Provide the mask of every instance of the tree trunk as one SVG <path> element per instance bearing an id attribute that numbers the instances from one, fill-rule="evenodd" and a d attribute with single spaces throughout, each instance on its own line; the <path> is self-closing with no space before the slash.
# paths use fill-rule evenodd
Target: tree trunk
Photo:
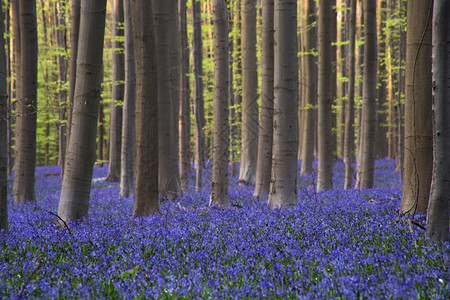
<path id="1" fill-rule="evenodd" d="M 155 36 L 154 31 L 152 6 L 149 0 L 131 0 L 131 5 L 134 46 L 136 63 L 136 133 L 136 146 L 137 150 L 136 165 L 136 183 L 135 204 L 133 214 L 134 217 L 146 216 L 159 212 L 158 193 L 158 122 L 158 103 L 157 76 Z"/>
<path id="2" fill-rule="evenodd" d="M 315 128 L 317 120 L 317 111 L 316 107 L 317 103 L 317 67 L 314 55 L 309 52 L 304 61 L 306 65 L 306 74 L 303 74 L 306 78 L 307 85 L 305 86 L 306 92 L 307 109 L 305 115 L 305 125 L 303 139 L 301 144 L 303 148 L 301 160 L 302 160 L 300 174 L 303 175 L 311 174 L 313 171 L 314 149 L 314 144 Z M 317 43 L 316 28 L 311 26 L 316 22 L 316 11 L 315 7 L 316 5 L 314 0 L 308 0 L 306 3 L 307 21 L 308 27 L 307 32 L 305 35 L 305 44 L 307 52 L 315 50 Z"/>
<path id="3" fill-rule="evenodd" d="M 448 21 L 450 17 L 450 0 L 434 0 L 433 25 L 433 36 L 432 40 L 433 46 L 432 54 L 433 60 L 432 65 L 434 106 L 433 119 L 434 123 L 433 134 L 433 173 L 429 203 L 427 214 L 426 236 L 434 243 L 450 240 L 449 228 L 450 198 L 450 158 L 448 154 L 450 153 L 450 106 L 448 105 L 450 97 L 450 24 Z"/>
<path id="4" fill-rule="evenodd" d="M 7 179 L 8 173 L 7 169 L 8 161 L 8 136 L 7 129 L 8 105 L 7 82 L 7 59 L 5 49 L 5 40 L 4 36 L 5 30 L 5 26 L 3 26 L 5 19 L 5 11 L 0 8 L 0 234 L 8 232 L 8 218 Z"/>
<path id="5" fill-rule="evenodd" d="M 262 199 L 264 196 L 269 194 L 271 174 L 272 162 L 273 125 L 274 93 L 274 0 L 264 0 L 262 3 L 262 71 L 261 104 L 261 113 L 258 143 L 257 165 L 256 172 L 256 182 L 255 186 L 254 197 Z"/>
<path id="6" fill-rule="evenodd" d="M 168 8 L 166 0 L 157 0 L 152 2 L 155 32 L 157 63 L 157 70 L 158 74 L 156 78 L 158 86 L 158 119 L 159 141 L 159 190 L 160 196 L 171 200 L 177 197 L 179 193 L 177 178 L 171 170 L 172 164 L 172 151 L 175 146 L 172 142 L 172 138 L 175 133 L 173 124 L 174 120 L 172 99 L 171 92 L 171 69 L 169 39 L 168 33 L 169 29 L 169 19 Z"/>
<path id="7" fill-rule="evenodd" d="M 179 149 L 180 171 L 180 180 L 182 193 L 188 189 L 188 177 L 190 169 L 190 122 L 189 79 L 188 75 L 189 71 L 189 49 L 187 33 L 186 6 L 187 0 L 179 0 L 179 16 L 181 53 L 180 86 L 180 113 L 179 128 L 180 134 L 179 141 L 180 151 Z"/>
<path id="8" fill-rule="evenodd" d="M 123 109 L 121 154 L 120 195 L 122 197 L 130 197 L 134 194 L 135 186 L 135 155 L 136 151 L 135 140 L 135 129 L 136 93 L 136 73 L 133 38 L 133 30 L 131 16 L 130 0 L 124 0 L 125 42 L 125 76 L 124 99 Z"/>
<path id="9" fill-rule="evenodd" d="M 363 157 L 362 153 L 364 139 L 362 138 L 363 134 L 364 126 L 362 110 L 360 105 L 357 110 L 357 127 L 358 129 L 357 134 L 357 154 L 355 188 L 361 188 L 362 165 Z M 364 63 L 364 43 L 361 43 L 358 48 L 358 75 L 359 79 L 358 88 L 358 93 L 357 100 L 362 102 L 363 94 L 363 85 Z M 364 40 L 364 2 L 359 0 L 357 8 L 359 15 L 359 29 L 357 32 L 359 42 Z"/>
<path id="10" fill-rule="evenodd" d="M 214 45 L 214 62 L 215 66 L 214 71 L 214 137 L 213 160 L 211 188 L 210 205 L 214 205 L 228 207 L 230 204 L 228 193 L 228 164 L 229 126 L 228 121 L 229 115 L 228 111 L 229 67 L 228 22 L 226 0 L 213 0 Z"/>
<path id="11" fill-rule="evenodd" d="M 297 204 L 297 176 L 298 134 L 298 101 L 297 94 L 298 84 L 297 49 L 297 0 L 275 0 L 274 33 L 275 42 L 274 55 L 274 107 L 272 176 L 268 203 L 271 208 L 278 208 L 292 206 Z M 290 41 L 288 44 L 282 41 Z"/>
<path id="12" fill-rule="evenodd" d="M 319 191 L 332 189 L 333 165 L 333 138 L 332 129 L 333 125 L 332 106 L 333 101 L 332 80 L 332 56 L 332 40 L 333 36 L 331 23 L 337 21 L 333 19 L 333 7 L 335 0 L 330 1 L 326 0 L 319 0 L 319 58 L 318 81 L 318 162 L 317 190 Z"/>
<path id="13" fill-rule="evenodd" d="M 348 81 L 347 90 L 348 102 L 346 106 L 345 131 L 345 141 L 344 154 L 345 172 L 344 189 L 350 189 L 353 184 L 354 167 L 353 169 L 355 140 L 354 127 L 355 115 L 354 111 L 355 101 L 355 49 L 356 23 L 356 0 L 348 0 L 350 5 L 347 6 L 347 9 L 351 9 L 347 13 L 347 17 L 349 21 L 349 45 L 347 55 Z"/>
<path id="14" fill-rule="evenodd" d="M 169 24 L 169 33 L 170 65 L 171 93 L 172 119 L 172 125 L 171 133 L 169 137 L 170 141 L 170 168 L 168 169 L 170 181 L 171 198 L 176 197 L 181 195 L 181 191 L 179 167 L 179 130 L 180 108 L 180 95 L 181 91 L 180 82 L 181 60 L 181 49 L 178 4 L 179 0 L 164 0 L 168 2 Z"/>
<path id="15" fill-rule="evenodd" d="M 67 61 L 66 27 L 65 18 L 66 6 L 65 2 L 54 2 L 55 12 L 56 38 L 57 41 L 59 54 L 57 58 L 58 72 L 58 101 L 59 105 L 58 144 L 58 165 L 64 168 L 64 163 L 66 147 L 66 129 L 67 125 L 65 124 L 66 118 L 66 112 L 67 90 L 65 86 L 67 79 Z"/>
<path id="16" fill-rule="evenodd" d="M 194 91 L 194 104 L 195 126 L 195 135 L 196 139 L 195 152 L 196 176 L 196 189 L 199 190 L 202 186 L 202 169 L 204 166 L 204 152 L 205 148 L 204 139 L 204 134 L 203 129 L 205 125 L 203 92 L 203 78 L 202 55 L 202 38 L 201 34 L 202 30 L 202 25 L 200 1 L 196 0 L 192 0 L 193 20 L 193 57 L 194 63 L 193 61 L 194 84 L 195 84 Z"/>
<path id="17" fill-rule="evenodd" d="M 20 22 L 20 38 L 21 44 L 20 69 L 20 83 L 18 93 L 18 100 L 16 132 L 16 147 L 14 181 L 14 202 L 17 204 L 35 200 L 34 188 L 36 157 L 36 131 L 37 109 L 37 54 L 38 56 L 37 41 L 36 4 L 35 0 L 19 0 Z"/>
<path id="18" fill-rule="evenodd" d="M 408 2 L 407 8 L 406 67 L 405 130 L 404 180 L 403 189 L 403 196 L 401 206 L 401 212 L 413 217 L 417 211 L 426 214 L 428 205 L 433 164 L 432 133 L 432 93 L 431 60 L 432 16 L 433 0 Z"/>
<path id="19" fill-rule="evenodd" d="M 93 1 L 87 0 L 82 0 L 80 27 L 80 41 L 77 60 L 77 78 L 75 90 L 71 135 L 65 163 L 65 168 L 58 211 L 58 215 L 65 221 L 74 221 L 87 217 L 92 176 L 95 160 L 96 138 L 95 134 L 97 126 L 97 117 L 99 109 L 102 77 L 102 63 L 106 6 L 106 0 Z"/>
<path id="20" fill-rule="evenodd" d="M 241 9 L 242 21 L 242 42 L 241 46 L 242 68 L 242 103 L 241 152 L 239 184 L 255 184 L 256 174 L 256 168 L 258 148 L 258 99 L 257 88 L 258 86 L 256 48 L 256 0 L 243 0 Z"/>
<path id="21" fill-rule="evenodd" d="M 77 72 L 77 61 L 78 45 L 80 25 L 80 18 L 81 0 L 71 0 L 71 20 L 70 45 L 70 64 L 69 87 L 69 100 L 67 112 L 67 122 L 66 153 L 70 141 L 70 137 L 72 122 L 72 115 L 74 99 L 75 91 L 76 76 Z"/>
<path id="22" fill-rule="evenodd" d="M 124 87 L 125 72 L 124 67 L 124 45 L 121 39 L 123 38 L 124 34 L 123 24 L 124 22 L 124 17 L 123 0 L 114 0 L 113 3 L 113 54 L 112 60 L 113 76 L 112 97 L 109 133 L 110 140 L 109 155 L 109 167 L 106 180 L 115 182 L 120 180 L 121 166 L 121 145 L 123 113 Z"/>
<path id="23" fill-rule="evenodd" d="M 364 0 L 364 37 L 365 45 L 364 49 L 363 102 L 362 112 L 364 125 L 362 139 L 363 139 L 362 158 L 361 189 L 368 188 L 372 188 L 374 183 L 375 156 L 376 144 L 376 112 L 377 58 L 377 47 L 376 8 L 376 0 Z"/>
<path id="24" fill-rule="evenodd" d="M 340 38 L 339 57 L 337 63 L 340 69 L 341 77 L 338 88 L 339 92 L 337 98 L 340 103 L 339 107 L 338 138 L 338 142 L 339 148 L 337 152 L 337 156 L 344 157 L 345 139 L 345 122 L 346 108 L 348 100 L 347 94 L 348 90 L 347 86 L 348 82 L 344 78 L 348 78 L 347 69 L 347 58 L 348 46 L 346 43 L 348 40 L 349 25 L 347 12 L 349 8 L 345 0 L 341 0 L 340 6 L 342 11 L 341 10 Z"/>

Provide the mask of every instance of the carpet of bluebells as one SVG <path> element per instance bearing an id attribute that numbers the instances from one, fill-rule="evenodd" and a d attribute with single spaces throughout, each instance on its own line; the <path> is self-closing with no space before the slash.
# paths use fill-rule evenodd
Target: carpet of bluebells
<path id="1" fill-rule="evenodd" d="M 364 191 L 342 189 L 344 169 L 342 162 L 337 162 L 334 171 L 335 191 L 315 193 L 315 175 L 298 178 L 298 205 L 292 208 L 272 211 L 263 203 L 252 199 L 253 187 L 237 185 L 237 178 L 230 178 L 230 197 L 232 206 L 226 210 L 209 206 L 209 182 L 205 181 L 203 191 L 195 192 L 194 188 L 175 202 L 164 201 L 160 204 L 161 215 L 135 219 L 131 217 L 134 198 L 119 198 L 119 184 L 104 181 L 108 166 L 95 167 L 88 221 L 59 227 L 56 214 L 61 186 L 60 168 L 56 167 L 38 167 L 36 175 L 36 204 L 13 206 L 10 198 L 9 233 L 0 238 L 0 299 L 37 298 L 127 298 L 147 299 L 202 298 L 206 299 L 231 298 L 243 299 L 256 298 L 352 299 L 357 298 L 450 299 L 449 256 L 450 244 L 427 246 L 422 228 L 410 225 L 397 215 L 401 197 L 401 183 L 393 161 L 381 160 L 376 163 L 376 188 Z M 419 216 L 415 221 L 425 225 L 425 219 Z M 209 167 L 203 177 L 208 178 L 211 171 Z"/>

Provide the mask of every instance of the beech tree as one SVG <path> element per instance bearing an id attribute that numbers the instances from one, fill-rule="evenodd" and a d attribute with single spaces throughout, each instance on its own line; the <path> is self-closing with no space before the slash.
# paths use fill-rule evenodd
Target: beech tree
<path id="1" fill-rule="evenodd" d="M 298 127 L 297 111 L 298 107 L 297 90 L 298 85 L 297 50 L 297 0 L 275 0 L 275 6 L 274 27 L 275 31 L 274 66 L 274 98 L 273 149 L 272 176 L 268 203 L 271 208 L 291 206 L 297 204 L 297 175 Z"/>
<path id="2" fill-rule="evenodd" d="M 8 155 L 8 142 L 7 129 L 8 105 L 7 82 L 7 59 L 5 49 L 5 40 L 4 36 L 5 30 L 5 26 L 3 26 L 5 19 L 5 12 L 3 8 L 0 8 L 0 234 L 3 229 L 6 233 L 8 229 L 8 204 L 7 195 Z"/>
<path id="3" fill-rule="evenodd" d="M 241 10 L 242 21 L 241 28 L 241 51 L 242 73 L 242 113 L 241 142 L 241 157 L 240 164 L 239 183 L 244 184 L 255 184 L 256 176 L 256 170 L 258 147 L 258 118 L 257 69 L 256 46 L 256 0 L 243 0 Z"/>
<path id="4" fill-rule="evenodd" d="M 449 229 L 450 197 L 450 159 L 449 155 L 450 151 L 450 108 L 449 104 L 450 94 L 450 25 L 448 21 L 450 17 L 450 0 L 434 0 L 433 24 L 432 33 L 432 43 L 433 47 L 432 54 L 433 59 L 432 64 L 434 105 L 433 118 L 434 122 L 433 131 L 433 172 L 430 195 L 427 214 L 426 236 L 434 243 L 450 239 Z"/>
<path id="5" fill-rule="evenodd" d="M 359 151 L 363 151 L 362 156 L 361 189 L 373 187 L 374 179 L 376 140 L 376 112 L 377 58 L 377 45 L 376 12 L 376 0 L 364 0 L 364 40 L 365 44 L 364 51 L 363 98 L 363 104 L 362 111 L 364 124 L 362 132 L 363 146 Z"/>
<path id="6" fill-rule="evenodd" d="M 106 0 L 91 1 L 87 0 L 81 0 L 81 14 L 79 44 L 77 60 L 77 77 L 75 91 L 71 132 L 71 136 L 66 155 L 65 167 L 58 210 L 58 214 L 64 221 L 74 221 L 87 217 L 92 176 L 95 160 L 96 138 L 95 134 L 97 126 L 97 120 L 100 98 L 102 75 L 103 42 L 104 38 L 106 7 Z"/>
<path id="7" fill-rule="evenodd" d="M 133 35 L 131 15 L 130 0 L 124 0 L 125 42 L 125 80 L 124 95 L 122 127 L 121 156 L 120 190 L 120 196 L 125 197 L 131 197 L 134 193 L 135 185 L 134 181 L 135 177 L 135 153 L 136 149 L 135 144 L 135 128 L 136 92 L 136 74 Z"/>
<path id="8" fill-rule="evenodd" d="M 122 40 L 124 33 L 123 25 L 124 21 L 124 17 L 123 0 L 113 0 L 113 47 L 112 64 L 113 72 L 112 101 L 111 106 L 109 134 L 110 139 L 109 144 L 109 166 L 106 181 L 120 181 L 121 165 L 121 151 L 122 123 L 124 92 L 124 81 L 125 77 L 124 64 L 124 46 Z"/>
<path id="9" fill-rule="evenodd" d="M 37 45 L 36 0 L 19 0 L 20 22 L 20 73 L 19 84 L 17 94 L 18 98 L 17 109 L 16 138 L 15 164 L 14 181 L 13 189 L 14 193 L 14 202 L 17 204 L 35 200 L 34 186 L 36 159 L 36 131 L 37 109 L 37 58 L 38 50 Z"/>
<path id="10" fill-rule="evenodd" d="M 433 0 L 428 0 L 422 1 L 412 1 L 407 4 L 406 62 L 405 79 L 406 83 L 405 98 L 405 143 L 403 193 L 401 207 L 401 211 L 405 214 L 412 216 L 419 212 L 426 214 L 428 205 L 432 173 L 433 160 L 432 137 L 432 80 L 431 76 L 432 34 L 432 20 Z"/>
<path id="11" fill-rule="evenodd" d="M 318 87 L 318 164 L 317 191 L 327 190 L 331 189 L 333 184 L 332 180 L 333 174 L 333 152 L 332 129 L 332 105 L 333 101 L 332 78 L 332 46 L 333 36 L 331 23 L 337 21 L 333 19 L 333 6 L 336 0 L 319 0 L 318 42 L 319 52 Z"/>
<path id="12" fill-rule="evenodd" d="M 270 183 L 272 163 L 273 124 L 274 87 L 274 0 L 264 0 L 262 3 L 262 76 L 261 99 L 261 109 L 260 124 L 258 136 L 258 148 L 256 174 L 256 179 L 254 196 L 258 198 L 269 194 Z"/>
<path id="13" fill-rule="evenodd" d="M 135 203 L 133 214 L 134 217 L 145 216 L 159 212 L 158 191 L 158 155 L 159 151 L 158 142 L 158 98 L 157 81 L 155 36 L 153 26 L 153 13 L 150 1 L 144 0 L 131 0 L 131 9 L 136 68 L 136 146 L 137 150 L 136 157 L 136 180 Z"/>
<path id="14" fill-rule="evenodd" d="M 228 166 L 229 126 L 228 121 L 229 115 L 228 111 L 229 67 L 228 21 L 226 0 L 213 0 L 214 47 L 214 125 L 213 140 L 214 144 L 213 153 L 213 159 L 210 204 L 219 206 L 228 207 L 230 204 L 228 193 Z"/>

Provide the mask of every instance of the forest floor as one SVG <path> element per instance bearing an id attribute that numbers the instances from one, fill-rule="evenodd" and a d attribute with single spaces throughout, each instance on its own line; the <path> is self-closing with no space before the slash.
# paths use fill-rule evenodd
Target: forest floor
<path id="1" fill-rule="evenodd" d="M 119 184 L 104 181 L 108 166 L 95 167 L 88 221 L 63 227 L 57 225 L 56 214 L 61 186 L 60 168 L 56 167 L 38 167 L 36 175 L 36 203 L 14 206 L 9 202 L 9 233 L 0 240 L 0 299 L 37 298 L 133 298 L 144 299 L 203 298 L 207 299 L 230 298 L 263 298 L 350 299 L 359 298 L 450 299 L 449 263 L 450 243 L 437 246 L 427 246 L 422 229 L 398 217 L 401 194 L 401 183 L 393 160 L 381 160 L 376 163 L 375 188 L 363 191 L 343 190 L 344 168 L 342 162 L 337 162 L 334 171 L 335 191 L 315 192 L 315 175 L 298 178 L 298 206 L 281 210 L 269 210 L 266 204 L 252 199 L 253 187 L 237 185 L 237 178 L 230 178 L 230 198 L 232 205 L 228 210 L 209 207 L 209 182 L 205 181 L 203 190 L 198 193 L 193 189 L 174 202 L 161 202 L 161 215 L 135 219 L 131 217 L 134 198 L 119 198 Z M 425 217 L 417 216 L 416 222 L 425 226 Z M 211 170 L 207 167 L 203 177 L 209 179 Z"/>

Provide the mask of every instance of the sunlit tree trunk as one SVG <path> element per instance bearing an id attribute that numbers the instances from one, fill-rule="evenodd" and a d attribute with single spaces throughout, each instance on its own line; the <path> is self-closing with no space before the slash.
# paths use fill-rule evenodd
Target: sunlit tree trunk
<path id="1" fill-rule="evenodd" d="M 135 204 L 133 214 L 134 217 L 145 216 L 159 212 L 158 193 L 158 155 L 159 151 L 158 142 L 158 98 L 157 81 L 155 36 L 154 32 L 152 4 L 148 0 L 131 0 L 131 9 L 136 67 L 136 144 L 137 151 L 136 162 L 136 181 Z"/>
<path id="2" fill-rule="evenodd" d="M 354 167 L 353 169 L 355 140 L 354 127 L 355 115 L 354 111 L 355 101 L 355 47 L 356 25 L 356 0 L 349 0 L 350 4 L 348 7 L 347 15 L 349 20 L 349 45 L 347 55 L 347 66 L 348 70 L 347 72 L 349 80 L 347 86 L 348 90 L 347 94 L 348 98 L 348 102 L 346 106 L 345 131 L 345 137 L 344 141 L 345 145 L 344 150 L 345 175 L 344 188 L 348 189 L 352 187 L 353 183 Z"/>
<path id="3" fill-rule="evenodd" d="M 112 101 L 111 106 L 109 134 L 109 166 L 106 181 L 120 181 L 121 165 L 121 146 L 123 109 L 124 91 L 124 81 L 125 77 L 124 64 L 124 46 L 123 41 L 124 31 L 123 27 L 124 17 L 123 0 L 113 0 L 113 49 L 112 64 L 113 72 Z"/>
<path id="4" fill-rule="evenodd" d="M 20 39 L 21 43 L 20 70 L 17 111 L 16 140 L 14 183 L 13 189 L 14 193 L 14 202 L 17 204 L 35 200 L 34 188 L 36 157 L 36 131 L 37 109 L 37 37 L 36 4 L 36 0 L 19 0 L 20 22 Z"/>
<path id="5" fill-rule="evenodd" d="M 181 53 L 180 76 L 180 112 L 179 129 L 180 133 L 179 142 L 180 178 L 181 188 L 183 192 L 187 190 L 188 186 L 188 177 L 190 169 L 190 125 L 191 127 L 190 118 L 190 100 L 189 79 L 188 75 L 189 71 L 189 50 L 187 32 L 186 6 L 187 0 L 179 0 L 179 17 Z"/>
<path id="6" fill-rule="evenodd" d="M 274 107 L 273 138 L 273 153 L 271 183 L 268 203 L 271 208 L 294 206 L 297 202 L 297 166 L 298 144 L 298 121 L 297 117 L 298 101 L 297 94 L 298 84 L 297 49 L 297 0 L 275 0 L 275 4 L 274 27 L 275 31 L 274 36 L 275 45 L 274 52 Z M 291 41 L 288 43 L 283 41 Z"/>
<path id="7" fill-rule="evenodd" d="M 431 66 L 432 18 L 433 0 L 428 0 L 422 1 L 409 1 L 407 7 L 406 65 L 405 118 L 405 141 L 403 194 L 401 206 L 401 211 L 405 214 L 412 216 L 419 212 L 426 214 L 428 203 L 432 173 L 433 160 L 432 137 L 432 89 Z"/>
<path id="8" fill-rule="evenodd" d="M 203 91 L 203 79 L 202 54 L 202 38 L 201 34 L 202 23 L 200 1 L 196 0 L 192 0 L 193 22 L 193 62 L 194 84 L 194 105 L 195 127 L 195 136 L 196 140 L 195 149 L 196 184 L 196 189 L 199 190 L 202 186 L 202 169 L 204 166 L 204 151 L 205 149 L 203 128 L 205 125 Z"/>
<path id="9" fill-rule="evenodd" d="M 67 125 L 64 123 L 66 119 L 66 111 L 67 91 L 66 87 L 67 75 L 67 60 L 66 56 L 67 52 L 66 35 L 66 20 L 65 16 L 66 10 L 66 2 L 54 2 L 55 12 L 56 38 L 59 49 L 57 60 L 58 70 L 58 101 L 59 105 L 58 144 L 58 163 L 62 168 L 64 165 L 66 146 L 66 129 Z"/>
<path id="10" fill-rule="evenodd" d="M 80 40 L 77 61 L 77 73 L 70 141 L 66 157 L 58 214 L 63 220 L 74 221 L 87 217 L 92 176 L 95 160 L 96 138 L 97 119 L 100 99 L 102 76 L 102 62 L 106 7 L 106 0 L 91 1 L 87 0 L 81 0 Z"/>
<path id="11" fill-rule="evenodd" d="M 7 82 L 7 59 L 5 49 L 5 40 L 4 36 L 5 30 L 5 26 L 3 26 L 5 19 L 5 11 L 0 8 L 0 234 L 3 229 L 5 233 L 8 229 L 8 221 L 7 178 L 8 173 L 7 169 L 8 161 L 8 136 L 7 129 L 8 105 Z"/>
<path id="12" fill-rule="evenodd" d="M 449 21 L 450 17 L 450 0 L 434 0 L 433 25 L 432 31 L 433 35 L 432 41 L 433 45 L 432 55 L 433 59 L 432 65 L 434 101 L 433 121 L 434 119 L 433 138 L 433 173 L 429 203 L 427 214 L 426 236 L 434 243 L 450 239 L 449 231 L 450 195 L 450 159 L 449 155 L 450 151 L 450 107 L 449 103 L 450 99 L 450 25 Z"/>
<path id="13" fill-rule="evenodd" d="M 257 80 L 256 35 L 256 0 L 243 0 L 241 8 L 242 24 L 241 40 L 242 78 L 242 116 L 241 139 L 241 155 L 240 166 L 239 183 L 244 184 L 255 184 L 256 174 L 256 168 L 258 148 L 258 107 Z"/>
<path id="14" fill-rule="evenodd" d="M 130 0 L 124 0 L 125 42 L 125 76 L 124 99 L 123 109 L 122 132 L 121 155 L 120 196 L 125 197 L 129 197 L 134 194 L 135 186 L 135 155 L 136 151 L 135 142 L 135 128 L 136 92 L 136 72 L 134 50 L 133 36 L 131 15 Z"/>
<path id="15" fill-rule="evenodd" d="M 362 152 L 363 150 L 362 158 L 361 189 L 366 188 L 372 188 L 374 183 L 375 156 L 376 144 L 376 87 L 377 57 L 376 4 L 376 0 L 364 0 L 364 36 L 365 46 L 364 51 L 363 98 L 363 104 L 362 111 L 364 124 L 362 133 L 363 145 Z"/>
<path id="16" fill-rule="evenodd" d="M 215 205 L 228 207 L 230 204 L 228 193 L 228 165 L 229 127 L 228 120 L 229 116 L 228 109 L 229 50 L 228 37 L 228 24 L 226 0 L 213 0 L 214 47 L 214 62 L 215 66 L 214 71 L 214 134 L 213 161 L 211 186 L 210 205 Z"/>
<path id="17" fill-rule="evenodd" d="M 261 99 L 261 108 L 260 125 L 259 129 L 256 177 L 254 196 L 260 198 L 269 194 L 272 162 L 273 125 L 274 86 L 274 0 L 264 0 L 262 3 L 262 76 Z"/>
<path id="18" fill-rule="evenodd" d="M 78 45 L 79 34 L 80 24 L 80 18 L 81 0 L 71 0 L 71 21 L 70 44 L 70 63 L 69 86 L 69 100 L 67 110 L 67 122 L 66 153 L 70 141 L 70 137 L 72 120 L 72 115 L 74 99 L 75 90 L 77 61 Z"/>
<path id="19" fill-rule="evenodd" d="M 333 124 L 332 107 L 333 100 L 332 79 L 332 41 L 333 37 L 331 23 L 337 21 L 333 19 L 333 6 L 336 0 L 319 0 L 319 20 L 318 24 L 319 28 L 318 42 L 319 52 L 318 87 L 318 166 L 317 189 L 319 191 L 331 189 L 333 184 L 332 180 L 333 174 L 333 139 L 332 128 Z"/>
<path id="20" fill-rule="evenodd" d="M 304 87 L 306 90 L 306 103 L 307 109 L 305 115 L 305 125 L 303 139 L 301 144 L 303 148 L 301 160 L 302 160 L 300 174 L 303 175 L 311 174 L 313 171 L 314 149 L 314 140 L 317 117 L 317 67 L 315 58 L 313 54 L 309 53 L 304 60 L 307 73 L 302 75 L 307 77 L 306 80 L 307 85 Z M 317 43 L 316 27 L 311 25 L 316 22 L 316 5 L 314 0 L 309 0 L 304 3 L 306 3 L 307 21 L 308 27 L 305 36 L 305 44 L 307 51 L 312 51 L 316 49 Z"/>

